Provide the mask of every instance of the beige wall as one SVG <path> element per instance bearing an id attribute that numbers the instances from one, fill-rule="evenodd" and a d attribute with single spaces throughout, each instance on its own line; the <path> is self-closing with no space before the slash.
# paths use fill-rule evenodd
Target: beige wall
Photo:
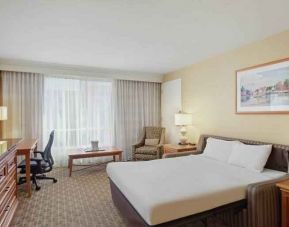
<path id="1" fill-rule="evenodd" d="M 289 114 L 277 115 L 278 114 L 239 115 L 235 115 L 235 71 L 247 67 L 289 57 L 289 30 L 261 41 L 246 46 L 239 49 L 222 54 L 193 65 L 165 75 L 164 81 L 180 78 L 182 79 L 182 103 L 184 111 L 193 113 L 194 119 L 194 125 L 188 128 L 189 137 L 192 142 L 196 142 L 200 134 L 207 133 L 244 138 L 254 139 L 264 141 L 286 144 L 289 144 Z"/>

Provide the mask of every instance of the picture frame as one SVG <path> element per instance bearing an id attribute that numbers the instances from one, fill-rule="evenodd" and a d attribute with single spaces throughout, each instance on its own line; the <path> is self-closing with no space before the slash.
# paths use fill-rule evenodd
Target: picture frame
<path id="1" fill-rule="evenodd" d="M 289 114 L 289 58 L 279 60 L 242 69 L 236 71 L 236 114 Z"/>

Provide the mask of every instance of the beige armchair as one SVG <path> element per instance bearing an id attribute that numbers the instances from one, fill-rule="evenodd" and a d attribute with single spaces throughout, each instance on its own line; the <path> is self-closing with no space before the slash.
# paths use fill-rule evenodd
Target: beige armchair
<path id="1" fill-rule="evenodd" d="M 133 145 L 132 146 L 132 154 L 133 160 L 137 161 L 138 160 L 149 160 L 158 159 L 162 158 L 163 152 L 163 146 L 165 135 L 165 128 L 159 127 L 144 127 L 142 135 L 140 140 L 137 144 Z M 155 145 L 151 145 L 145 144 L 146 139 L 157 139 L 159 140 L 157 144 Z"/>

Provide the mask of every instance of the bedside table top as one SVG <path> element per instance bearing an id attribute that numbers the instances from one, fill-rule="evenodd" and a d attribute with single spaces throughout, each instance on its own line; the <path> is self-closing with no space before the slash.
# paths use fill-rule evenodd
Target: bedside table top
<path id="1" fill-rule="evenodd" d="M 197 149 L 197 146 L 195 145 L 187 145 L 171 144 L 164 144 L 164 147 L 165 153 L 176 152 L 192 151 Z"/>
<path id="2" fill-rule="evenodd" d="M 289 191 L 289 180 L 285 180 L 285 181 L 280 182 L 275 185 L 281 189 L 284 189 Z"/>
<path id="3" fill-rule="evenodd" d="M 186 149 L 191 148 L 193 149 L 197 147 L 196 145 L 188 145 L 190 144 L 186 145 L 172 144 L 164 144 L 164 146 L 174 149 L 185 149 L 188 148 Z"/>

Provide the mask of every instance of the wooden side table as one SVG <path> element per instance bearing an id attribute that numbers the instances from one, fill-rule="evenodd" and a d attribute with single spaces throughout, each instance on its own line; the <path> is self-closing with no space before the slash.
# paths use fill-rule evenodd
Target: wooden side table
<path id="1" fill-rule="evenodd" d="M 177 152 L 192 151 L 197 149 L 197 146 L 195 145 L 186 145 L 170 144 L 164 144 L 164 153 L 173 153 Z"/>
<path id="2" fill-rule="evenodd" d="M 280 182 L 275 185 L 280 188 L 281 192 L 282 202 L 282 227 L 289 227 L 289 180 L 285 180 L 287 181 Z"/>

